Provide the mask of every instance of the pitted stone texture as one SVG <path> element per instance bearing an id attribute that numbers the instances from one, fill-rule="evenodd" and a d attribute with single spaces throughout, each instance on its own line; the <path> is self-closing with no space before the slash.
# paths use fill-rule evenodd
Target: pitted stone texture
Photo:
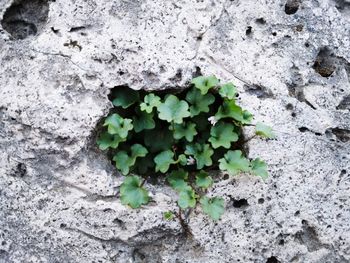
<path id="1" fill-rule="evenodd" d="M 348 1 L 334 0 L 291 1 L 241 0 L 132 1 L 50 0 L 47 21 L 35 35 L 30 35 L 23 40 L 15 40 L 4 28 L 0 29 L 0 262 L 209 262 L 350 262 L 349 192 L 350 184 L 350 114 L 349 107 L 350 85 L 349 81 L 350 67 L 350 6 Z M 277 139 L 268 141 L 253 138 L 248 144 L 249 158 L 261 157 L 267 161 L 271 176 L 264 182 L 246 174 L 218 182 L 209 194 L 224 196 L 227 211 L 219 222 L 212 222 L 197 208 L 191 214 L 188 224 L 193 236 L 185 236 L 178 221 L 164 221 L 162 212 L 176 210 L 175 195 L 167 186 L 146 185 L 152 194 L 153 202 L 139 210 L 132 210 L 120 204 L 118 193 L 122 179 L 103 153 L 95 147 L 96 127 L 112 106 L 107 97 L 111 88 L 122 84 L 137 89 L 183 88 L 199 72 L 203 74 L 215 74 L 224 81 L 234 81 L 238 87 L 240 104 L 255 114 L 255 121 L 263 121 L 275 127 Z M 6 10 L 19 1 L 0 0 L 0 17 L 3 21 Z M 247 137 L 253 131 L 246 129 Z"/>

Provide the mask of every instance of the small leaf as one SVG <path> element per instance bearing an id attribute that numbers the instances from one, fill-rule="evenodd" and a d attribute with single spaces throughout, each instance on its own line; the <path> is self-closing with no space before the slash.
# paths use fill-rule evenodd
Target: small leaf
<path id="1" fill-rule="evenodd" d="M 208 173 L 202 170 L 196 176 L 196 185 L 199 187 L 206 189 L 210 187 L 213 183 L 213 179 L 208 175 Z"/>
<path id="2" fill-rule="evenodd" d="M 189 117 L 190 116 L 189 107 L 188 103 L 186 101 L 180 100 L 175 96 L 174 95 L 170 95 L 166 98 L 165 102 L 158 106 L 159 118 L 159 119 L 180 124 L 183 122 L 183 118 Z"/>
<path id="3" fill-rule="evenodd" d="M 186 190 L 182 191 L 179 193 L 178 206 L 182 209 L 186 209 L 191 207 L 191 208 L 195 207 L 196 203 L 196 196 L 194 190 L 190 187 L 189 186 Z"/>
<path id="4" fill-rule="evenodd" d="M 174 217 L 174 213 L 171 211 L 166 211 L 165 213 L 164 211 L 163 217 L 164 215 L 164 219 L 169 221 L 173 219 Z"/>
<path id="5" fill-rule="evenodd" d="M 192 142 L 195 135 L 197 135 L 197 132 L 195 128 L 196 126 L 196 124 L 189 122 L 187 123 L 179 124 L 175 124 L 174 127 L 174 132 L 173 134 L 175 139 L 179 139 L 178 140 L 184 137 L 185 137 L 188 142 Z"/>
<path id="6" fill-rule="evenodd" d="M 146 148 L 139 144 L 134 144 L 131 148 L 131 156 L 130 156 L 124 151 L 120 151 L 113 157 L 113 161 L 115 161 L 116 165 L 117 168 L 121 171 L 123 175 L 127 175 L 129 172 L 131 167 L 135 165 L 136 159 L 139 157 L 145 157 L 148 152 Z"/>
<path id="7" fill-rule="evenodd" d="M 187 158 L 185 154 L 180 154 L 178 158 L 177 162 L 181 164 L 179 165 L 186 166 L 187 164 Z"/>
<path id="8" fill-rule="evenodd" d="M 161 171 L 159 172 L 165 173 L 167 172 L 171 164 L 172 164 L 176 163 L 173 158 L 174 158 L 174 154 L 171 150 L 167 150 L 160 153 L 154 158 L 154 162 L 156 163 L 156 172 Z"/>
<path id="9" fill-rule="evenodd" d="M 142 187 L 141 186 L 141 182 L 140 177 L 136 176 L 129 176 L 124 179 L 124 181 L 120 188 L 120 195 L 121 201 L 124 205 L 128 205 L 133 208 L 139 208 L 141 205 L 146 204 L 149 202 L 149 196 L 147 190 L 146 190 Z"/>
<path id="10" fill-rule="evenodd" d="M 224 199 L 222 198 L 217 197 L 209 198 L 205 196 L 200 199 L 200 202 L 202 206 L 203 212 L 210 216 L 213 220 L 219 220 L 225 209 L 224 204 Z"/>
<path id="11" fill-rule="evenodd" d="M 271 127 L 264 124 L 260 122 L 259 121 L 256 125 L 256 135 L 258 135 L 265 138 L 269 138 L 271 139 L 275 138 L 275 133 L 274 135 L 273 131 Z"/>
<path id="12" fill-rule="evenodd" d="M 172 188 L 178 192 L 188 190 L 189 185 L 188 184 L 186 181 L 188 178 L 188 172 L 187 172 L 182 169 L 178 169 L 180 170 L 172 171 L 170 174 L 167 178 L 167 180 Z"/>
<path id="13" fill-rule="evenodd" d="M 127 139 L 125 138 L 123 139 L 121 138 L 117 135 L 112 135 L 107 132 L 103 132 L 97 140 L 97 143 L 99 147 L 101 150 L 105 150 L 109 148 L 113 148 L 113 149 L 117 148 L 120 142 L 123 142 Z"/>
<path id="14" fill-rule="evenodd" d="M 214 76 L 204 77 L 205 76 L 201 76 L 194 78 L 191 83 L 194 84 L 195 87 L 200 90 L 202 95 L 203 95 L 207 94 L 208 90 L 218 85 L 219 84 L 219 80 Z"/>
<path id="15" fill-rule="evenodd" d="M 228 83 L 223 85 L 219 88 L 219 93 L 221 96 L 221 97 L 230 99 L 231 100 L 235 98 L 237 93 L 237 90 L 233 83 Z"/>
<path id="16" fill-rule="evenodd" d="M 139 100 L 139 95 L 138 91 L 125 87 L 119 87 L 119 88 L 113 91 L 113 97 L 116 98 L 112 101 L 113 105 L 117 106 L 118 107 L 120 106 L 125 109 L 127 108 Z"/>
<path id="17" fill-rule="evenodd" d="M 143 130 L 155 129 L 155 123 L 153 119 L 153 114 L 144 112 L 140 111 L 142 112 L 138 112 L 138 116 L 134 116 L 133 119 L 133 123 L 134 129 L 136 133 L 140 132 Z"/>
<path id="18" fill-rule="evenodd" d="M 202 95 L 201 92 L 197 89 L 193 88 L 188 92 L 186 96 L 186 100 L 191 104 L 190 108 L 190 112 L 192 117 L 197 115 L 201 113 L 201 112 L 205 112 L 205 113 L 209 112 L 209 106 L 215 101 L 215 97 L 214 96 L 210 94 Z"/>
<path id="19" fill-rule="evenodd" d="M 212 165 L 212 161 L 211 156 L 212 156 L 214 152 L 210 147 L 208 144 L 200 145 L 202 144 L 197 143 L 195 144 L 186 145 L 186 149 L 185 154 L 190 155 L 191 155 L 195 158 L 197 166 L 197 169 L 201 169 L 205 166 L 209 166 Z"/>
<path id="20" fill-rule="evenodd" d="M 234 151 L 228 151 L 224 156 L 224 158 L 219 159 L 219 166 L 220 170 L 225 171 L 232 175 L 235 175 L 241 171 L 246 172 L 250 170 L 250 164 L 248 159 L 243 156 L 242 157 L 242 153 L 239 149 Z"/>
<path id="21" fill-rule="evenodd" d="M 232 118 L 242 123 L 243 124 L 249 124 L 251 121 L 253 116 L 247 110 L 243 111 L 241 107 L 237 105 L 236 104 L 234 100 L 225 100 L 222 106 L 220 106 L 218 111 L 215 115 L 215 119 L 218 120 L 225 118 Z"/>
<path id="22" fill-rule="evenodd" d="M 106 118 L 106 119 L 103 126 L 107 126 L 108 133 L 112 135 L 116 135 L 115 134 L 119 135 L 120 138 L 126 138 L 128 134 L 129 131 L 133 129 L 132 120 L 130 119 L 125 119 L 120 116 L 120 115 L 115 113 Z"/>
<path id="23" fill-rule="evenodd" d="M 252 172 L 253 174 L 262 178 L 262 179 L 266 179 L 268 176 L 267 166 L 266 163 L 258 158 L 257 158 L 251 162 L 251 166 Z"/>
<path id="24" fill-rule="evenodd" d="M 209 139 L 214 149 L 221 147 L 228 149 L 231 147 L 231 142 L 235 142 L 238 141 L 238 134 L 234 132 L 235 128 L 233 124 L 227 123 L 220 123 L 211 128 L 211 133 L 210 131 L 211 136 Z"/>
<path id="25" fill-rule="evenodd" d="M 161 103 L 161 101 L 160 97 L 157 96 L 152 93 L 150 93 L 144 97 L 144 102 L 140 104 L 140 107 L 141 111 L 146 111 L 147 113 L 151 113 L 153 110 L 153 108 L 157 108 Z"/>

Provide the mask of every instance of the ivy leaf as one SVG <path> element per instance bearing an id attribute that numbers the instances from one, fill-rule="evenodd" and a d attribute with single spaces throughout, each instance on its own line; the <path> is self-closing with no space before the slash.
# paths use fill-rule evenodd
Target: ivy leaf
<path id="1" fill-rule="evenodd" d="M 210 187 L 213 183 L 213 179 L 208 174 L 208 173 L 202 170 L 196 175 L 196 185 L 199 187 L 206 189 Z"/>
<path id="2" fill-rule="evenodd" d="M 175 139 L 179 139 L 178 140 L 184 137 L 185 137 L 188 142 L 192 142 L 195 135 L 197 135 L 197 132 L 195 128 L 196 126 L 196 124 L 189 122 L 188 123 L 176 124 L 174 126 L 174 132 L 173 134 Z"/>
<path id="3" fill-rule="evenodd" d="M 258 158 L 255 158 L 251 163 L 251 170 L 253 174 L 262 178 L 262 179 L 266 179 L 268 176 L 267 168 L 267 164 L 263 161 Z"/>
<path id="4" fill-rule="evenodd" d="M 243 124 L 249 124 L 251 121 L 253 116 L 249 112 L 245 110 L 243 111 L 241 107 L 237 105 L 236 104 L 234 100 L 224 100 L 223 105 L 219 107 L 218 111 L 215 115 L 215 119 L 218 120 L 225 118 L 232 118 L 242 123 Z"/>
<path id="5" fill-rule="evenodd" d="M 188 92 L 186 96 L 186 100 L 191 104 L 190 109 L 191 117 L 195 116 L 201 113 L 201 112 L 205 112 L 205 113 L 209 112 L 209 105 L 210 105 L 215 101 L 215 97 L 214 96 L 210 94 L 202 95 L 201 92 L 197 89 L 193 88 Z"/>
<path id="6" fill-rule="evenodd" d="M 190 116 L 189 107 L 188 103 L 186 101 L 180 100 L 175 96 L 174 95 L 170 95 L 166 98 L 165 102 L 158 106 L 159 118 L 159 119 L 169 121 L 167 122 L 171 122 L 178 123 L 179 124 L 183 122 L 183 118 L 189 117 Z"/>
<path id="7" fill-rule="evenodd" d="M 200 202 L 202 206 L 203 212 L 210 216 L 213 220 L 219 220 L 225 209 L 224 204 L 224 199 L 222 198 L 217 197 L 209 198 L 205 196 L 200 199 Z"/>
<path id="8" fill-rule="evenodd" d="M 238 134 L 234 132 L 235 128 L 233 124 L 227 123 L 220 123 L 215 126 L 212 127 L 210 133 L 211 137 L 209 139 L 209 143 L 210 141 L 214 149 L 216 149 L 220 147 L 225 147 L 223 148 L 229 149 L 231 145 L 231 142 L 235 142 L 238 141 Z"/>
<path id="9" fill-rule="evenodd" d="M 195 78 L 194 78 L 191 83 L 194 84 L 195 87 L 200 90 L 202 95 L 203 95 L 207 94 L 208 90 L 213 87 L 217 86 L 219 84 L 219 80 L 214 76 L 204 77 L 205 76 L 200 76 Z"/>
<path id="10" fill-rule="evenodd" d="M 219 93 L 221 96 L 221 97 L 230 99 L 231 100 L 235 98 L 237 93 L 237 90 L 234 84 L 232 83 L 228 83 L 223 85 L 219 88 Z"/>
<path id="11" fill-rule="evenodd" d="M 204 144 L 204 145 L 197 143 L 195 144 L 186 145 L 186 149 L 185 154 L 190 155 L 191 155 L 195 158 L 197 166 L 197 169 L 201 169 L 205 166 L 209 166 L 212 165 L 212 161 L 211 156 L 212 156 L 214 152 L 209 145 L 210 144 Z"/>
<path id="12" fill-rule="evenodd" d="M 113 148 L 114 149 L 118 147 L 119 143 L 124 141 L 127 139 L 125 138 L 123 139 L 121 138 L 117 135 L 112 135 L 107 132 L 103 132 L 97 140 L 97 143 L 99 147 L 101 150 L 105 150 L 109 148 Z"/>
<path id="13" fill-rule="evenodd" d="M 174 213 L 171 211 L 165 211 L 163 215 L 164 219 L 169 221 L 173 219 L 174 217 Z"/>
<path id="14" fill-rule="evenodd" d="M 129 131 L 133 129 L 132 120 L 130 119 L 125 119 L 120 116 L 120 115 L 115 113 L 106 118 L 106 119 L 103 126 L 107 126 L 108 133 L 112 135 L 117 135 L 121 138 L 123 138 L 123 139 L 127 137 Z"/>
<path id="15" fill-rule="evenodd" d="M 274 134 L 272 129 L 271 127 L 264 124 L 260 122 L 259 121 L 256 125 L 255 131 L 256 135 L 258 135 L 265 138 L 269 138 L 271 139 L 275 138 L 275 134 Z"/>
<path id="16" fill-rule="evenodd" d="M 162 128 L 155 128 L 157 129 L 150 130 L 146 130 L 144 140 L 147 147 L 153 152 L 157 152 L 166 150 L 170 148 L 171 148 L 174 143 L 174 140 L 172 132 L 165 128 L 161 129 Z"/>
<path id="17" fill-rule="evenodd" d="M 242 157 L 242 153 L 239 149 L 234 151 L 228 151 L 224 156 L 224 158 L 219 159 L 219 166 L 220 170 L 225 171 L 226 171 L 230 174 L 235 175 L 241 171 L 246 172 L 250 170 L 250 164 L 248 159 L 243 156 Z"/>
<path id="18" fill-rule="evenodd" d="M 171 150 L 167 150 L 160 153 L 154 158 L 154 162 L 156 163 L 156 172 L 161 171 L 159 172 L 165 173 L 167 172 L 171 164 L 172 164 L 176 163 L 173 158 L 174 158 L 174 154 Z"/>
<path id="19" fill-rule="evenodd" d="M 149 196 L 147 190 L 146 190 L 141 186 L 141 182 L 140 177 L 136 176 L 129 176 L 124 179 L 124 181 L 121 185 L 120 190 L 120 195 L 121 201 L 124 205 L 128 205 L 132 208 L 139 208 L 141 205 L 146 204 L 149 202 Z"/>
<path id="20" fill-rule="evenodd" d="M 181 164 L 180 165 L 184 166 L 187 165 L 187 158 L 185 154 L 180 154 L 178 158 L 177 162 Z"/>
<path id="21" fill-rule="evenodd" d="M 150 93 L 144 97 L 144 102 L 141 103 L 140 106 L 141 111 L 146 111 L 147 113 L 151 113 L 153 110 L 153 108 L 157 108 L 161 103 L 161 101 L 160 97 L 157 96 L 152 93 Z"/>
<path id="22" fill-rule="evenodd" d="M 129 156 L 127 152 L 123 151 L 119 151 L 113 158 L 113 162 L 114 160 L 117 168 L 121 171 L 123 175 L 127 175 L 130 171 L 130 167 L 134 166 L 137 158 L 140 157 L 144 157 L 147 155 L 148 151 L 146 148 L 139 144 L 134 144 L 131 148 L 131 156 Z"/>
<path id="23" fill-rule="evenodd" d="M 125 109 L 132 105 L 139 100 L 139 95 L 138 91 L 125 87 L 121 87 L 113 91 L 113 97 L 116 98 L 112 101 L 113 105 L 118 107 L 120 106 Z"/>
<path id="24" fill-rule="evenodd" d="M 190 187 L 189 186 L 186 190 L 182 191 L 179 193 L 178 206 L 182 209 L 186 209 L 191 207 L 191 208 L 195 207 L 196 203 L 196 196 L 194 190 Z"/>
<path id="25" fill-rule="evenodd" d="M 188 184 L 185 180 L 189 179 L 188 178 L 188 172 L 187 172 L 182 169 L 178 169 L 180 170 L 172 171 L 171 173 L 167 178 L 167 180 L 172 188 L 178 192 L 188 190 L 189 185 Z"/>
<path id="26" fill-rule="evenodd" d="M 155 129 L 155 123 L 153 119 L 153 114 L 141 111 L 141 112 L 138 113 L 138 116 L 134 116 L 133 119 L 133 124 L 135 132 L 137 133 L 143 130 Z"/>

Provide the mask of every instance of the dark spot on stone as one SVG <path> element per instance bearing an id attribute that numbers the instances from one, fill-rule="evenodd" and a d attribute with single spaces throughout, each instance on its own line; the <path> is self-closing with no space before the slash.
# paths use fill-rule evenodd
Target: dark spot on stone
<path id="1" fill-rule="evenodd" d="M 15 1 L 6 11 L 1 22 L 3 29 L 7 31 L 14 39 L 24 39 L 30 36 L 38 35 L 36 34 L 43 29 L 47 22 L 49 10 L 49 4 L 48 0 L 23 0 L 19 1 Z"/>
<path id="2" fill-rule="evenodd" d="M 248 26 L 246 30 L 246 36 L 247 36 L 251 35 L 252 31 L 252 27 L 250 26 Z"/>
<path id="3" fill-rule="evenodd" d="M 233 199 L 233 207 L 238 208 L 245 208 L 245 207 L 249 206 L 248 201 L 245 199 L 238 199 L 240 200 Z"/>
<path id="4" fill-rule="evenodd" d="M 273 36 L 277 36 L 277 32 L 273 32 L 272 34 Z"/>
<path id="5" fill-rule="evenodd" d="M 301 25 L 297 25 L 295 28 L 295 29 L 297 32 L 301 32 L 303 29 L 303 25 L 299 24 Z"/>
<path id="6" fill-rule="evenodd" d="M 286 105 L 286 109 L 289 110 L 293 110 L 294 107 L 293 106 L 291 103 L 289 103 Z"/>
<path id="7" fill-rule="evenodd" d="M 284 239 L 282 239 L 277 243 L 282 246 L 286 243 L 285 242 Z"/>
<path id="8" fill-rule="evenodd" d="M 198 65 L 197 67 L 196 65 L 195 70 L 192 75 L 193 77 L 194 78 L 202 75 L 201 69 Z"/>
<path id="9" fill-rule="evenodd" d="M 323 246 L 318 237 L 318 235 L 314 227 L 310 226 L 308 222 L 306 220 L 302 220 L 302 230 L 297 232 L 294 237 L 300 244 L 304 244 L 307 248 L 309 252 L 312 252 L 318 250 Z"/>
<path id="10" fill-rule="evenodd" d="M 259 198 L 258 201 L 259 204 L 263 204 L 265 202 L 264 198 Z"/>
<path id="11" fill-rule="evenodd" d="M 84 26 L 76 26 L 78 27 L 73 27 L 68 31 L 71 32 L 75 32 L 80 31 L 86 29 L 86 27 Z"/>
<path id="12" fill-rule="evenodd" d="M 25 164 L 23 163 L 18 163 L 15 169 L 12 174 L 15 177 L 22 177 L 20 178 L 24 177 L 27 173 L 27 169 Z"/>
<path id="13" fill-rule="evenodd" d="M 341 174 L 344 175 L 348 172 L 344 169 L 342 171 L 341 169 Z"/>
<path id="14" fill-rule="evenodd" d="M 310 130 L 306 127 L 302 127 L 298 128 L 300 132 L 304 133 L 305 132 L 309 131 Z"/>
<path id="15" fill-rule="evenodd" d="M 326 130 L 326 135 L 328 135 L 328 137 L 331 137 L 331 134 L 335 135 L 337 139 L 344 143 L 350 141 L 350 130 L 346 129 L 344 129 L 336 127 L 337 128 L 330 128 Z"/>
<path id="16" fill-rule="evenodd" d="M 229 179 L 229 175 L 227 174 L 226 173 L 223 177 L 224 180 L 228 180 Z"/>
<path id="17" fill-rule="evenodd" d="M 296 113 L 294 112 L 292 113 L 291 114 L 292 117 L 296 117 Z"/>
<path id="18" fill-rule="evenodd" d="M 251 85 L 244 85 L 244 88 L 246 92 L 252 95 L 254 95 L 259 98 L 262 99 L 270 98 L 274 97 L 273 93 L 268 89 L 265 87 L 261 85 L 255 84 Z"/>
<path id="19" fill-rule="evenodd" d="M 300 3 L 300 0 L 287 0 L 286 4 L 285 5 L 285 12 L 287 15 L 291 15 L 296 13 L 298 11 Z"/>
<path id="20" fill-rule="evenodd" d="M 335 108 L 339 110 L 343 110 L 347 109 L 350 110 L 350 95 L 349 95 L 345 97 L 344 97 L 337 107 Z"/>
<path id="21" fill-rule="evenodd" d="M 313 67 L 314 70 L 323 77 L 329 77 L 333 74 L 336 69 L 335 62 L 335 57 L 333 53 L 329 48 L 325 47 L 319 51 L 319 52 L 315 60 Z"/>
<path id="22" fill-rule="evenodd" d="M 308 48 L 310 45 L 307 41 L 304 45 L 306 45 L 304 46 Z"/>
<path id="23" fill-rule="evenodd" d="M 272 256 L 268 258 L 266 262 L 267 263 L 280 263 L 280 261 L 274 256 Z"/>
<path id="24" fill-rule="evenodd" d="M 265 23 L 266 25 L 266 20 L 263 18 L 259 18 L 254 21 L 258 24 L 264 25 Z"/>
<path id="25" fill-rule="evenodd" d="M 294 215 L 295 216 L 299 216 L 300 215 L 300 211 L 299 210 L 295 212 Z"/>
<path id="26" fill-rule="evenodd" d="M 68 226 L 64 223 L 61 223 L 60 226 L 60 228 L 66 228 Z"/>

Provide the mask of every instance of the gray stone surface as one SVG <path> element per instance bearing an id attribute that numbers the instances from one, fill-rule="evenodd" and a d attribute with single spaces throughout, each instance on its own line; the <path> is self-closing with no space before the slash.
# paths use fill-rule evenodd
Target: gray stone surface
<path id="1" fill-rule="evenodd" d="M 350 3 L 346 0 L 240 0 L 224 1 L 194 0 L 178 1 L 144 0 L 50 0 L 26 0 L 20 1 L 0 0 L 0 262 L 122 262 L 284 262 L 341 263 L 350 262 L 350 49 Z M 176 208 L 171 191 L 165 186 L 148 186 L 153 195 L 153 203 L 139 210 L 133 210 L 121 205 L 117 197 L 121 178 L 105 156 L 95 146 L 96 126 L 112 107 L 108 99 L 109 90 L 115 86 L 126 84 L 135 89 L 164 89 L 170 87 L 184 87 L 195 73 L 200 71 L 204 74 L 215 74 L 224 81 L 233 80 L 240 90 L 240 103 L 255 114 L 255 119 L 271 124 L 276 129 L 277 139 L 272 141 L 253 140 L 248 143 L 249 157 L 261 156 L 268 162 L 271 176 L 265 183 L 246 174 L 219 182 L 211 193 L 224 195 L 227 212 L 218 223 L 211 222 L 197 209 L 190 217 L 189 226 L 193 235 L 186 238 L 178 221 L 168 222 L 162 219 L 162 212 Z"/>

